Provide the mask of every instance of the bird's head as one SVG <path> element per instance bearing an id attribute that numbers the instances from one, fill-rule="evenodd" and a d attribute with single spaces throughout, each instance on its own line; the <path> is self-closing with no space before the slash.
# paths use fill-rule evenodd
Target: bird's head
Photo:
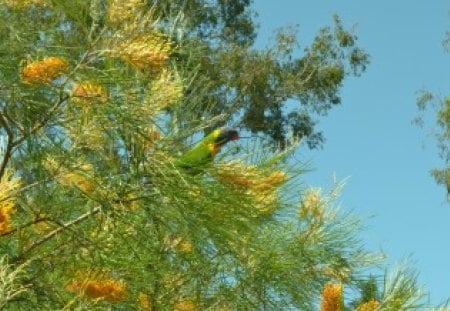
<path id="1" fill-rule="evenodd" d="M 235 141 L 239 139 L 239 135 L 238 131 L 232 128 L 228 127 L 223 127 L 222 129 L 221 127 L 219 134 L 216 139 L 216 145 L 217 143 L 220 147 L 221 146 L 229 142 L 230 141 Z"/>

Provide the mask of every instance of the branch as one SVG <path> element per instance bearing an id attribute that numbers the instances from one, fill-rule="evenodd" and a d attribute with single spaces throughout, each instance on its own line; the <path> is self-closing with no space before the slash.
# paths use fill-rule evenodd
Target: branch
<path id="1" fill-rule="evenodd" d="M 60 227 L 50 232 L 46 235 L 32 243 L 30 246 L 25 249 L 19 257 L 20 258 L 22 257 L 38 246 L 44 243 L 70 227 L 99 212 L 100 211 L 100 207 L 96 207 L 90 211 L 83 214 L 77 218 L 68 222 L 64 224 Z"/>
<path id="2" fill-rule="evenodd" d="M 46 117 L 42 121 L 37 124 L 25 135 L 16 140 L 16 141 L 12 142 L 12 147 L 16 147 L 29 137 L 30 135 L 35 133 L 45 126 L 50 120 L 53 116 L 53 113 L 69 98 L 68 94 L 67 96 L 60 96 L 59 100 L 50 108 Z"/>
<path id="3" fill-rule="evenodd" d="M 14 134 L 6 119 L 3 110 L 0 114 L 0 124 L 2 125 L 6 132 L 8 141 L 7 142 L 6 150 L 1 163 L 0 166 L 0 179 L 2 178 L 5 172 L 6 168 L 6 167 L 11 156 L 14 145 L 13 141 L 14 139 Z"/>

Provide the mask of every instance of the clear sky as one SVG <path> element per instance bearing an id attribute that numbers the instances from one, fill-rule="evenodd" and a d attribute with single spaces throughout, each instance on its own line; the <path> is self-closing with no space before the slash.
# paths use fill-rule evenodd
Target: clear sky
<path id="1" fill-rule="evenodd" d="M 311 152 L 304 145 L 295 156 L 303 161 L 311 160 L 313 171 L 305 175 L 305 184 L 330 188 L 333 173 L 340 179 L 350 177 L 340 200 L 342 208 L 353 210 L 364 218 L 366 227 L 361 236 L 368 247 L 374 250 L 383 250 L 388 256 L 388 263 L 393 263 L 410 256 L 420 273 L 419 280 L 431 293 L 430 298 L 432 303 L 438 303 L 450 297 L 450 205 L 446 203 L 444 188 L 436 185 L 429 173 L 429 169 L 443 165 L 438 158 L 434 140 L 429 136 L 429 130 L 418 128 L 411 123 L 418 113 L 415 103 L 418 91 L 424 88 L 441 95 L 450 94 L 450 53 L 445 53 L 442 44 L 446 31 L 450 31 L 449 0 L 420 1 L 400 0 L 363 1 L 359 0 L 254 0 L 253 8 L 258 14 L 257 20 L 260 26 L 257 47 L 267 46 L 273 35 L 273 29 L 289 25 L 299 25 L 299 41 L 303 47 L 309 43 L 320 27 L 332 25 L 332 14 L 337 13 L 347 27 L 355 26 L 360 46 L 371 54 L 371 64 L 363 77 L 346 79 L 342 92 L 342 105 L 332 109 L 327 117 L 321 119 L 319 127 L 324 131 L 326 142 L 322 150 Z"/>

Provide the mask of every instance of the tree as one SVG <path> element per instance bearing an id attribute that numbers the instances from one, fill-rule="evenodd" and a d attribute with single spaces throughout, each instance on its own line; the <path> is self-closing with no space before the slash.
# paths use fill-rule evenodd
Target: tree
<path id="1" fill-rule="evenodd" d="M 424 112 L 431 109 L 435 115 L 437 130 L 434 130 L 434 136 L 436 140 L 440 157 L 443 161 L 444 166 L 440 168 L 435 168 L 431 170 L 431 174 L 439 185 L 446 187 L 447 192 L 447 196 L 450 200 L 450 143 L 449 145 L 450 137 L 450 97 L 444 97 L 438 96 L 428 91 L 422 91 L 417 100 L 417 105 L 421 113 L 414 122 L 420 126 L 423 126 L 424 120 Z M 447 33 L 447 39 L 443 42 L 448 51 L 450 48 L 450 33 Z"/>
<path id="2" fill-rule="evenodd" d="M 209 40 L 212 48 L 215 25 L 225 25 L 220 33 L 236 43 L 253 33 L 240 9 L 249 3 L 245 1 L 219 1 L 217 8 L 223 9 L 204 14 L 195 8 L 203 2 L 185 1 L 192 14 L 169 2 L 77 0 L 31 0 L 19 2 L 3 0 L 0 6 L 0 52 L 0 109 L 1 136 L 4 142 L 0 162 L 0 250 L 5 256 L 0 261 L 0 305 L 7 310 L 200 310 L 245 310 L 312 309 L 320 303 L 336 310 L 327 298 L 342 300 L 342 286 L 353 288 L 364 278 L 363 271 L 377 262 L 377 256 L 365 250 L 357 235 L 358 221 L 350 214 L 340 211 L 334 203 L 341 185 L 324 194 L 318 189 L 309 189 L 296 196 L 303 168 L 286 161 L 296 145 L 275 151 L 254 138 L 248 147 L 236 152 L 225 148 L 212 167 L 199 175 L 186 174 L 175 166 L 178 154 L 187 149 L 186 139 L 203 130 L 224 122 L 231 115 L 215 114 L 204 101 L 219 96 L 217 87 L 204 84 L 202 71 L 214 65 L 201 63 L 205 54 L 203 40 Z M 400 272 L 378 303 L 382 310 L 400 310 L 404 306 L 420 308 L 420 293 L 413 274 Z M 226 35 L 232 27 L 244 27 L 235 37 Z M 209 107 L 204 119 L 185 111 L 200 113 L 202 108 Z M 303 79 L 308 83 L 316 81 L 312 73 Z M 176 35 L 185 32 L 188 38 Z"/>
<path id="3" fill-rule="evenodd" d="M 310 46 L 305 46 L 300 56 L 293 56 L 299 50 L 295 28 L 279 31 L 276 37 L 275 45 L 264 50 L 257 50 L 251 47 L 256 36 L 256 28 L 250 8 L 251 0 L 217 1 L 194 0 L 196 1 L 159 1 L 156 11 L 160 13 L 162 20 L 177 20 L 174 30 L 183 47 L 175 56 L 187 70 L 197 72 L 196 78 L 186 90 L 187 96 L 194 96 L 198 98 L 199 105 L 195 107 L 187 120 L 189 124 L 195 119 L 209 118 L 224 115 L 210 128 L 230 122 L 252 133 L 259 133 L 269 138 L 278 145 L 292 144 L 295 138 L 304 138 L 311 149 L 320 146 L 324 139 L 323 134 L 315 129 L 316 117 L 326 115 L 331 108 L 341 102 L 339 91 L 345 78 L 350 75 L 358 75 L 365 71 L 369 58 L 368 54 L 356 45 L 357 39 L 356 35 L 345 29 L 337 16 L 334 17 L 334 26 L 322 28 Z M 178 122 L 184 122 L 183 117 Z M 197 51 L 192 53 L 194 47 Z"/>

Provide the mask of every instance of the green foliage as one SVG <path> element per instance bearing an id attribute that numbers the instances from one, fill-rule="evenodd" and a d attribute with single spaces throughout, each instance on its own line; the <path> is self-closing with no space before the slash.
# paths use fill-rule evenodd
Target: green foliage
<path id="1" fill-rule="evenodd" d="M 416 120 L 416 124 L 423 126 L 424 121 L 423 120 L 425 111 L 429 110 L 433 111 L 437 126 L 437 129 L 434 130 L 434 138 L 436 139 L 440 157 L 444 162 L 444 167 L 440 168 L 435 168 L 431 170 L 431 174 L 435 179 L 437 183 L 446 187 L 448 198 L 450 198 L 450 168 L 449 164 L 450 158 L 450 147 L 449 143 L 450 139 L 450 97 L 444 98 L 439 98 L 431 93 L 429 92 L 422 92 L 417 100 L 417 105 L 422 114 Z"/>
<path id="2" fill-rule="evenodd" d="M 294 28 L 278 31 L 275 44 L 263 50 L 258 50 L 252 47 L 255 36 L 255 26 L 249 6 L 251 1 L 239 1 L 218 1 L 217 6 L 209 1 L 194 1 L 184 2 L 182 7 L 178 1 L 163 1 L 161 20 L 177 20 L 176 28 L 180 49 L 176 57 L 184 68 L 198 72 L 197 77 L 186 91 L 199 97 L 200 105 L 193 110 L 188 120 L 206 118 L 223 114 L 225 118 L 214 124 L 213 128 L 224 124 L 228 121 L 255 134 L 262 134 L 281 146 L 292 144 L 297 138 L 304 138 L 311 149 L 320 146 L 324 139 L 323 134 L 315 129 L 318 117 L 326 115 L 331 108 L 341 102 L 339 91 L 345 78 L 351 75 L 359 75 L 365 70 L 369 60 L 368 54 L 356 45 L 357 38 L 353 31 L 345 30 L 339 18 L 335 15 L 333 26 L 321 29 L 311 44 L 302 48 L 302 53 L 298 55 L 299 48 Z M 183 115 L 178 121 L 183 122 Z"/>

